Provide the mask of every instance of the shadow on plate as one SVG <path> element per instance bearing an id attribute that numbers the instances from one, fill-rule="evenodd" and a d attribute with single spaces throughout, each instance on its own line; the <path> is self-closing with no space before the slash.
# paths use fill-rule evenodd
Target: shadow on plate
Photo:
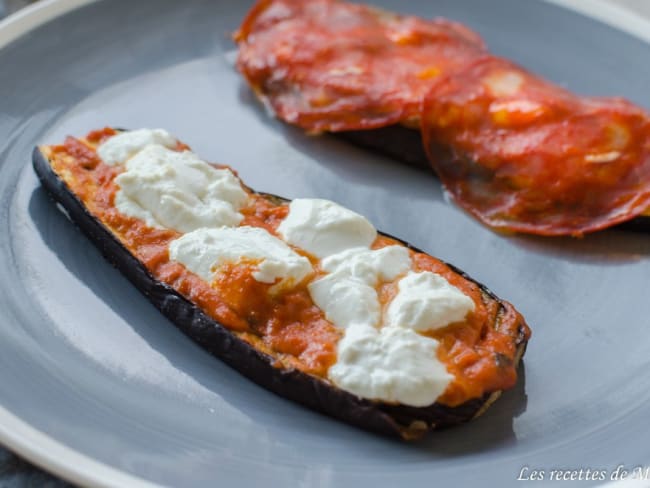
<path id="1" fill-rule="evenodd" d="M 587 235 L 581 238 L 563 237 L 547 237 L 524 235 L 519 235 L 506 238 L 516 245 L 532 252 L 576 262 L 592 263 L 606 266 L 617 265 L 646 260 L 650 257 L 650 232 L 631 231 L 620 229 L 610 229 Z"/>
<path id="2" fill-rule="evenodd" d="M 438 456 L 454 457 L 487 451 L 493 451 L 498 448 L 504 448 L 517 443 L 517 438 L 512 421 L 525 412 L 527 407 L 526 382 L 525 365 L 523 360 L 518 370 L 518 381 L 514 388 L 503 393 L 499 399 L 479 418 L 465 424 L 437 432 L 413 445 L 414 449 L 422 449 Z"/>
<path id="3" fill-rule="evenodd" d="M 428 195 L 432 200 L 439 201 L 444 200 L 442 188 L 429 168 L 412 165 L 396 164 L 396 160 L 378 153 L 364 149 L 347 141 L 343 137 L 330 134 L 308 135 L 300 128 L 282 122 L 273 116 L 270 110 L 266 108 L 255 96 L 245 82 L 239 81 L 238 97 L 243 109 L 255 114 L 256 118 L 263 124 L 283 136 L 289 146 L 338 176 L 343 181 L 350 181 L 368 186 L 381 187 L 405 170 L 430 177 L 433 183 L 432 190 Z M 374 171 L 368 171 L 371 166 Z"/>

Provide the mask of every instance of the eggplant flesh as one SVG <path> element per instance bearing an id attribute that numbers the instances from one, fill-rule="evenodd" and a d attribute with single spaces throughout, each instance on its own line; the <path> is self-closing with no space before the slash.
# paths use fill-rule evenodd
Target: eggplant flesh
<path id="1" fill-rule="evenodd" d="M 392 158 L 398 161 L 420 168 L 430 170 L 435 175 L 423 146 L 420 131 L 400 125 L 393 125 L 376 129 L 348 131 L 334 133 L 339 137 L 353 144 Z M 613 228 L 645 233 L 650 233 L 650 208 L 646 214 L 640 215 L 612 227 Z"/>
<path id="2" fill-rule="evenodd" d="M 63 206 L 71 219 L 100 251 L 105 258 L 125 276 L 165 317 L 202 348 L 254 382 L 278 395 L 363 429 L 408 440 L 419 438 L 428 431 L 468 421 L 483 413 L 502 392 L 493 391 L 454 408 L 437 403 L 423 408 L 392 404 L 364 399 L 335 387 L 323 379 L 298 370 L 274 367 L 275 358 L 259 350 L 210 317 L 201 309 L 170 286 L 157 280 L 147 269 L 119 240 L 107 227 L 95 218 L 52 167 L 46 155 L 37 147 L 33 153 L 33 166 L 42 186 L 53 200 Z M 522 321 L 518 327 L 517 337 L 513 338 L 517 348 L 515 366 L 519 363 L 527 344 L 526 326 Z M 477 283 L 484 295 L 504 307 L 503 302 L 484 286 Z M 455 272 L 476 283 L 463 272 L 450 265 Z M 275 200 L 286 202 L 284 198 L 267 195 Z M 404 243 L 410 248 L 420 252 L 415 248 Z"/>

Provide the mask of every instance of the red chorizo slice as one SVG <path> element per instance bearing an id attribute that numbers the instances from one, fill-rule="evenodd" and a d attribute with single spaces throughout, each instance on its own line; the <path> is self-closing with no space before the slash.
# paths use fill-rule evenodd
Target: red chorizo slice
<path id="1" fill-rule="evenodd" d="M 466 27 L 443 19 L 423 20 L 413 16 L 402 16 L 370 7 L 331 0 L 261 0 L 249 13 L 234 38 L 239 43 L 238 68 L 261 98 L 265 99 L 280 119 L 313 132 L 370 129 L 400 123 L 418 127 L 420 104 L 433 81 L 476 59 L 486 52 L 480 37 Z"/>
<path id="2" fill-rule="evenodd" d="M 422 122 L 423 139 L 432 163 L 446 188 L 457 203 L 487 225 L 497 228 L 543 235 L 583 235 L 630 219 L 650 208 L 650 118 L 643 110 L 620 98 L 590 98 L 580 97 L 537 77 L 508 61 L 493 57 L 485 57 L 433 86 L 423 103 Z"/>

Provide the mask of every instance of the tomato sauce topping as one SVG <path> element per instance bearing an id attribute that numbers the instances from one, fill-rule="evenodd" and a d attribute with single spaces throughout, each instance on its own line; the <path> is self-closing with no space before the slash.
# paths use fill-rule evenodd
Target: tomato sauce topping
<path id="1" fill-rule="evenodd" d="M 650 206 L 650 118 L 643 110 L 620 98 L 592 98 L 580 97 L 537 77 L 508 61 L 494 57 L 487 57 L 433 86 L 423 105 L 422 125 L 423 137 L 433 165 L 448 191 L 459 204 L 487 225 L 497 228 L 546 235 L 580 235 L 622 222 L 642 213 Z"/>
<path id="2" fill-rule="evenodd" d="M 337 345 L 342 333 L 325 318 L 323 313 L 313 302 L 305 283 L 279 293 L 268 293 L 272 284 L 258 282 L 253 276 L 254 263 L 238 262 L 221 267 L 213 283 L 208 283 L 169 258 L 168 245 L 182 235 L 176 231 L 149 227 L 141 220 L 124 215 L 113 205 L 117 187 L 114 180 L 122 168 L 104 164 L 95 151 L 96 145 L 116 133 L 111 129 L 91 132 L 84 140 L 68 137 L 63 145 L 44 148 L 55 170 L 87 207 L 146 267 L 159 280 L 171 286 L 224 326 L 259 349 L 276 358 L 278 367 L 294 368 L 326 379 L 328 369 L 336 360 Z M 437 401 L 445 405 L 456 406 L 489 392 L 512 387 L 516 381 L 515 358 L 519 341 L 530 333 L 522 317 L 506 302 L 500 303 L 487 295 L 477 284 L 465 278 L 437 259 L 422 253 L 411 251 L 412 271 L 431 271 L 439 274 L 475 301 L 475 309 L 464 321 L 427 334 L 439 341 L 438 356 L 455 378 Z M 276 229 L 288 212 L 288 205 L 258 194 L 250 193 L 250 204 L 240 211 L 245 217 L 240 225 L 261 227 L 276 235 Z M 380 302 L 386 306 L 397 292 L 397 284 L 390 283 L 379 287 Z M 389 237 L 379 236 L 373 244 L 374 249 L 401 243 Z M 319 263 L 314 257 L 307 256 L 317 271 Z M 177 150 L 188 148 L 180 142 Z"/>
<path id="3" fill-rule="evenodd" d="M 369 129 L 399 123 L 417 125 L 421 101 L 436 78 L 466 64 L 484 54 L 484 44 L 478 35 L 462 25 L 443 19 L 425 20 L 412 16 L 402 16 L 375 8 L 331 0 L 260 0 L 248 14 L 235 37 L 239 45 L 238 67 L 258 94 L 265 98 L 281 119 L 312 132 Z"/>

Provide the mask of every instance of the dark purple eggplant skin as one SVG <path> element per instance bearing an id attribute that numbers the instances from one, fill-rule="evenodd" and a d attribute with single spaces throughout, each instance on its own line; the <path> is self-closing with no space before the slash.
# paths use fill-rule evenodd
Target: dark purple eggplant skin
<path id="1" fill-rule="evenodd" d="M 409 165 L 427 170 L 435 175 L 422 143 L 422 138 L 419 130 L 413 129 L 400 125 L 392 125 L 376 129 L 336 132 L 337 136 L 353 144 L 370 150 Z M 650 216 L 641 215 L 612 227 L 618 229 L 642 233 L 650 233 Z"/>
<path id="2" fill-rule="evenodd" d="M 157 281 L 141 262 L 128 251 L 107 227 L 92 215 L 62 179 L 58 176 L 38 146 L 33 153 L 33 167 L 43 187 L 54 201 L 63 206 L 72 220 L 99 250 L 108 261 L 130 280 L 133 285 L 177 327 L 202 348 L 254 382 L 278 395 L 363 429 L 385 435 L 410 440 L 418 438 L 428 431 L 468 421 L 484 411 L 498 396 L 501 392 L 492 392 L 453 408 L 436 403 L 428 407 L 418 408 L 363 399 L 337 388 L 325 380 L 294 369 L 283 369 L 273 366 L 275 358 L 258 350 L 213 319 L 167 284 Z M 515 339 L 518 350 L 516 361 L 523 355 L 526 346 L 525 323 L 519 325 L 519 336 Z M 477 283 L 488 297 L 502 303 L 495 295 L 482 285 Z M 453 270 L 472 280 L 466 274 L 452 266 Z"/>

